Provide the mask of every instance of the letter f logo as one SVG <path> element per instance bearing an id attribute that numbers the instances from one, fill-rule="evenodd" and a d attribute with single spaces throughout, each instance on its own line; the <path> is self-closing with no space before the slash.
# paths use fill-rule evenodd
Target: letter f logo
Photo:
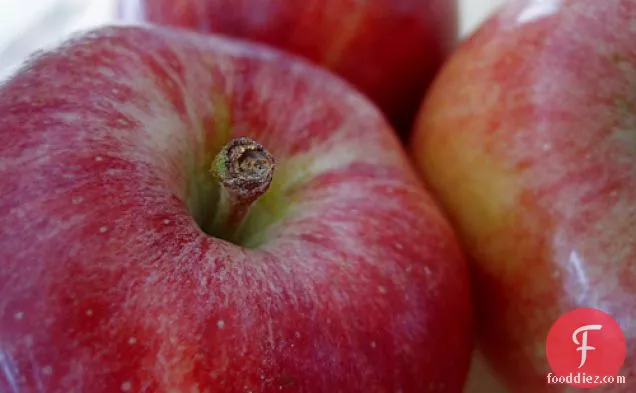
<path id="1" fill-rule="evenodd" d="M 582 326 L 575 330 L 572 336 L 572 339 L 575 344 L 580 345 L 576 350 L 581 352 L 581 362 L 578 368 L 580 369 L 585 363 L 586 359 L 587 351 L 597 349 L 594 347 L 587 345 L 588 339 L 588 330 L 601 330 L 602 325 L 586 325 Z M 582 333 L 582 338 L 581 342 L 577 339 L 578 333 Z"/>
<path id="2" fill-rule="evenodd" d="M 600 310 L 591 308 L 579 308 L 566 313 L 556 320 L 550 329 L 546 341 L 546 357 L 553 374 L 549 375 L 549 384 L 556 383 L 560 376 L 567 376 L 565 382 L 569 385 L 579 388 L 586 388 L 604 385 L 605 382 L 594 379 L 594 375 L 616 377 L 624 363 L 627 351 L 625 336 L 618 322 L 610 315 Z"/>

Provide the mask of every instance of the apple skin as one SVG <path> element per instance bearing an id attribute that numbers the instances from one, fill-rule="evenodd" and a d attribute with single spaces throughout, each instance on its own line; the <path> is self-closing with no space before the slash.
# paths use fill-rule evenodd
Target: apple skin
<path id="1" fill-rule="evenodd" d="M 454 232 L 412 169 L 396 135 L 376 107 L 343 80 L 300 59 L 256 44 L 159 27 L 119 27 L 90 31 L 28 61 L 18 73 L 0 87 L 0 171 L 0 350 L 3 358 L 0 391 L 64 393 L 163 392 L 460 392 L 467 372 L 472 344 L 472 317 L 468 271 Z M 273 185 L 253 208 L 240 242 L 233 244 L 203 233 L 196 221 L 212 213 L 218 191 L 207 171 L 216 153 L 231 137 L 248 136 L 262 143 L 278 160 Z"/>
<path id="2" fill-rule="evenodd" d="M 515 392 L 579 391 L 564 385 L 546 386 L 546 374 L 551 371 L 545 356 L 546 336 L 552 324 L 566 312 L 583 306 L 603 309 L 619 321 L 627 338 L 627 356 L 621 375 L 627 375 L 628 385 L 608 385 L 605 391 L 620 392 L 634 391 L 629 382 L 636 374 L 636 264 L 636 170 L 636 48 L 633 41 L 636 36 L 636 0 L 566 1 L 511 1 L 462 44 L 442 70 L 422 108 L 411 144 L 412 155 L 455 226 L 470 258 L 474 277 L 480 340 L 489 359 Z"/>
<path id="3" fill-rule="evenodd" d="M 268 44 L 302 56 L 342 76 L 371 98 L 383 111 L 403 136 L 409 133 L 423 95 L 441 65 L 456 43 L 458 28 L 457 0 L 307 0 L 303 1 L 291 0 L 119 0 L 119 15 L 126 21 L 147 21 L 158 24 L 183 27 L 201 32 L 213 32 Z"/>

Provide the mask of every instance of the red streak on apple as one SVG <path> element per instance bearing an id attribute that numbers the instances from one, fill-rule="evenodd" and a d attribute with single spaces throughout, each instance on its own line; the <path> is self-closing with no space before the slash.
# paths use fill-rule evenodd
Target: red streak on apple
<path id="1" fill-rule="evenodd" d="M 391 128 L 372 104 L 340 79 L 289 55 L 249 43 L 162 28 L 118 27 L 95 30 L 35 56 L 0 89 L 0 391 L 21 393 L 208 392 L 461 392 L 471 352 L 471 314 L 467 269 L 452 230 L 412 170 Z M 230 139 L 246 135 L 264 145 L 276 159 L 277 168 L 270 188 L 254 206 L 236 245 L 206 234 L 198 224 L 213 215 L 219 189 L 207 172 L 216 154 Z"/>
<path id="2" fill-rule="evenodd" d="M 403 134 L 410 132 L 412 123 L 424 93 L 443 61 L 453 48 L 457 35 L 457 0 L 181 0 L 119 0 L 120 14 L 126 20 L 146 20 L 153 23 L 182 27 L 202 32 L 212 32 L 262 42 L 304 57 L 342 76 L 371 98 L 384 112 Z"/>
<path id="3" fill-rule="evenodd" d="M 635 391 L 628 382 L 636 377 L 636 329 L 634 313 L 636 306 L 636 170 L 636 0 L 597 1 L 593 0 L 535 1 L 512 1 L 463 44 L 444 69 L 424 105 L 411 148 L 424 174 L 454 221 L 474 261 L 475 283 L 479 306 L 479 329 L 488 356 L 516 392 L 570 391 L 566 385 L 546 386 L 546 374 L 551 371 L 545 357 L 545 341 L 550 326 L 564 313 L 578 307 L 596 307 L 611 313 L 623 327 L 628 343 L 627 359 L 621 374 L 627 376 L 628 385 L 607 385 L 608 392 Z"/>

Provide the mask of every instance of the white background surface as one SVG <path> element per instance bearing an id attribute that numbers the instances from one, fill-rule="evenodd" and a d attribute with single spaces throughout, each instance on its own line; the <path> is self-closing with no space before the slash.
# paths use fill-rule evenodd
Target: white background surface
<path id="1" fill-rule="evenodd" d="M 35 50 L 49 47 L 59 42 L 73 32 L 112 21 L 115 0 L 0 0 L 0 80 L 12 73 L 25 57 Z M 459 0 L 460 8 L 460 33 L 464 36 L 468 34 L 497 7 L 506 0 Z M 477 360 L 473 364 L 466 393 L 499 393 L 503 392 L 476 355 Z"/>

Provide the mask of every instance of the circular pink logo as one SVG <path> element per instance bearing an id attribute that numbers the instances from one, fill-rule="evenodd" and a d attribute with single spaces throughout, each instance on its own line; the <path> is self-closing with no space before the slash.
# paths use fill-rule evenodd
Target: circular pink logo
<path id="1" fill-rule="evenodd" d="M 626 354 L 626 341 L 622 329 L 614 318 L 602 311 L 590 308 L 580 308 L 567 313 L 558 319 L 551 328 L 547 337 L 546 348 L 547 359 L 555 375 L 548 375 L 548 383 L 565 383 L 575 387 L 588 388 L 621 381 L 616 378 L 624 362 Z"/>

